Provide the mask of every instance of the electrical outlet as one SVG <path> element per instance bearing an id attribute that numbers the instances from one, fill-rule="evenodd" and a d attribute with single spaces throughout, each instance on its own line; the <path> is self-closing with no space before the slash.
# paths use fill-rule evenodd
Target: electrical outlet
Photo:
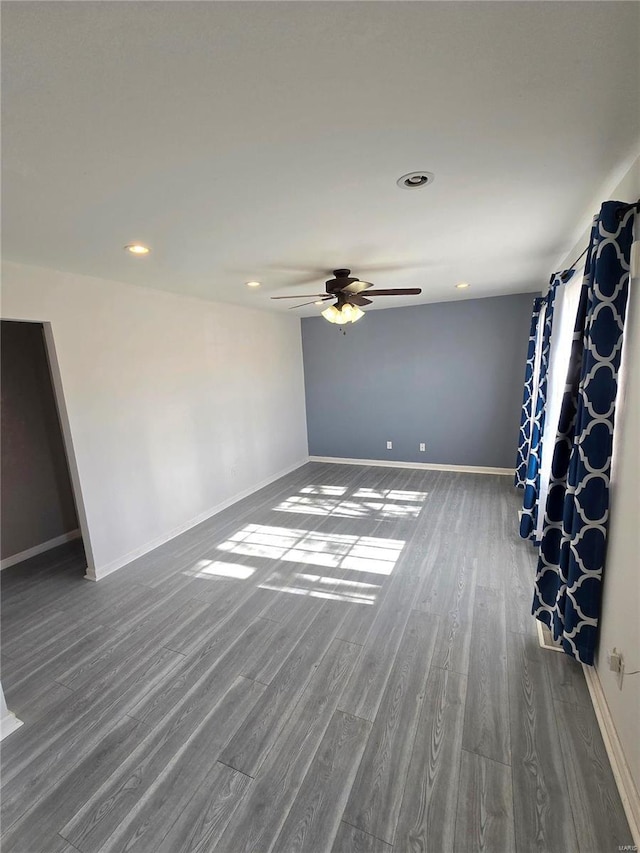
<path id="1" fill-rule="evenodd" d="M 617 674 L 617 681 L 620 691 L 622 688 L 624 676 L 624 661 L 622 653 L 614 647 L 612 650 L 607 652 L 607 661 L 609 669 Z"/>
<path id="2" fill-rule="evenodd" d="M 386 449 L 392 449 L 392 441 L 387 441 L 386 444 Z"/>
<path id="3" fill-rule="evenodd" d="M 614 672 L 619 672 L 621 661 L 621 657 L 619 653 L 615 647 L 613 649 L 607 652 L 607 661 L 609 669 Z"/>
<path id="4" fill-rule="evenodd" d="M 426 450 L 426 444 L 424 443 L 420 443 L 419 446 L 419 451 L 421 452 L 425 452 Z"/>

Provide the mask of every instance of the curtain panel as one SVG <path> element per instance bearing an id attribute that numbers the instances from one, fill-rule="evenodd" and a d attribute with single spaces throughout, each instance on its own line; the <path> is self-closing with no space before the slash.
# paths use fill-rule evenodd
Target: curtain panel
<path id="1" fill-rule="evenodd" d="M 541 312 L 544 308 L 544 322 L 540 350 L 540 360 L 537 381 L 537 390 L 534 413 L 531 423 L 531 430 L 520 529 L 520 536 L 525 539 L 535 539 L 538 509 L 538 500 L 540 488 L 540 466 L 546 406 L 548 368 L 555 299 L 557 290 L 562 283 L 561 273 L 556 273 L 552 277 L 549 289 L 541 304 Z"/>
<path id="2" fill-rule="evenodd" d="M 532 609 L 534 615 L 549 627 L 555 640 L 561 641 L 564 651 L 584 664 L 593 665 L 600 608 L 609 510 L 609 488 L 617 387 L 627 301 L 634 211 L 630 209 L 620 223 L 616 214 L 622 202 L 610 201 L 604 203 L 593 224 L 572 344 L 571 356 L 555 445 L 539 553 Z"/>
<path id="3" fill-rule="evenodd" d="M 522 408 L 515 471 L 514 483 L 515 487 L 524 489 L 526 482 L 527 464 L 530 450 L 534 405 L 534 392 L 537 388 L 537 376 L 535 371 L 536 357 L 536 347 L 538 339 L 538 328 L 543 298 L 538 296 L 533 302 L 533 307 L 528 345 Z"/>

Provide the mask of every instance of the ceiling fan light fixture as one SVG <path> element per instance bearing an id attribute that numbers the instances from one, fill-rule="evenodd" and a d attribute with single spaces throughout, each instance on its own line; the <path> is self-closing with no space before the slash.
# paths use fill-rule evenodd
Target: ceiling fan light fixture
<path id="1" fill-rule="evenodd" d="M 327 308 L 321 312 L 322 316 L 330 323 L 335 323 L 339 322 L 341 314 L 334 304 Z"/>
<path id="2" fill-rule="evenodd" d="M 343 322 L 349 322 L 354 323 L 362 317 L 364 316 L 364 312 L 358 307 L 350 303 L 346 303 L 343 307 L 341 313 L 343 318 Z"/>
<path id="3" fill-rule="evenodd" d="M 342 325 L 355 322 L 364 316 L 364 312 L 356 306 L 346 303 L 340 309 L 333 305 L 324 310 L 321 314 L 328 321 L 333 324 Z"/>

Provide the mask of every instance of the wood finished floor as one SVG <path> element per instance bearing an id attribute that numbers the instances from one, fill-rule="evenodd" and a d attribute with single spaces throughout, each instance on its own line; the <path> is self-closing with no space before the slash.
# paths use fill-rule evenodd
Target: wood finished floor
<path id="1" fill-rule="evenodd" d="M 564 655 L 539 649 L 530 608 L 535 555 L 516 535 L 518 498 L 507 477 L 310 463 L 96 584 L 82 580 L 82 553 L 74 544 L 2 572 L 2 680 L 9 706 L 26 724 L 2 742 L 2 849 L 4 853 L 270 853 L 413 853 L 419 851 L 470 853 L 606 853 L 632 841 L 580 667 Z"/>

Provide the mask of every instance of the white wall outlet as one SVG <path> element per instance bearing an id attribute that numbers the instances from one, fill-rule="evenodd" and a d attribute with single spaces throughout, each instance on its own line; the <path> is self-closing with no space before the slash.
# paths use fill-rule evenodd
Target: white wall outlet
<path id="1" fill-rule="evenodd" d="M 622 688 L 624 676 L 624 661 L 622 653 L 615 648 L 607 652 L 607 661 L 609 669 L 617 674 L 617 681 L 620 691 Z"/>
<path id="2" fill-rule="evenodd" d="M 615 647 L 613 649 L 607 652 L 607 661 L 609 669 L 614 672 L 618 673 L 621 665 L 621 655 Z"/>
<path id="3" fill-rule="evenodd" d="M 426 442 L 425 444 L 424 442 L 419 444 L 419 451 L 421 452 L 425 452 L 426 450 Z"/>
<path id="4" fill-rule="evenodd" d="M 387 441 L 386 444 L 386 448 L 388 449 L 392 449 L 392 441 Z"/>

